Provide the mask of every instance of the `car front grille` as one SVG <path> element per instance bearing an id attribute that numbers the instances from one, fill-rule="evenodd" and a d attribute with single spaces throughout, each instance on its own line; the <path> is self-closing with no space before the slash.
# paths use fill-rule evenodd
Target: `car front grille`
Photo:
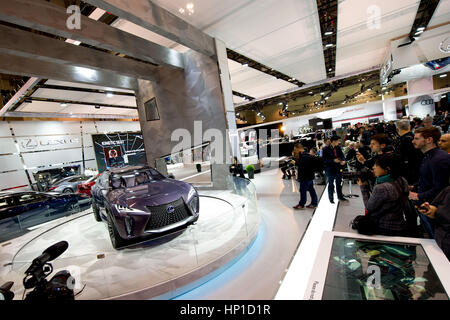
<path id="1" fill-rule="evenodd" d="M 147 230 L 158 229 L 182 221 L 190 216 L 189 210 L 184 202 L 182 198 L 177 200 L 170 203 L 158 206 L 147 206 L 147 209 L 151 212 L 149 221 L 144 229 Z M 171 205 L 175 210 L 171 213 L 168 212 L 168 209 Z"/>

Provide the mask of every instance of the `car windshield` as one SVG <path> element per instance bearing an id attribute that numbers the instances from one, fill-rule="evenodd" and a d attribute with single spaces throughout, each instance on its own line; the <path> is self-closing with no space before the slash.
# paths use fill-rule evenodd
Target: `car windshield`
<path id="1" fill-rule="evenodd" d="M 73 178 L 73 176 L 69 176 L 71 177 L 67 177 L 59 179 L 53 182 L 52 185 L 57 185 L 62 183 L 68 181 L 68 180 Z"/>
<path id="2" fill-rule="evenodd" d="M 121 174 L 115 174 L 111 176 L 112 185 L 114 188 L 129 188 L 148 183 L 152 181 L 165 179 L 160 173 L 153 169 L 147 169 L 145 170 L 137 170 L 133 172 L 129 172 Z M 119 186 L 118 180 L 120 180 L 120 187 Z"/>

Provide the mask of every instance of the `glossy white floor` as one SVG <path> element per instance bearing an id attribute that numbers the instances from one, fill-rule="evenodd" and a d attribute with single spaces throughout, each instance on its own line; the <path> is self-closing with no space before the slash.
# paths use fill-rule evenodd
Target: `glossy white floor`
<path id="1" fill-rule="evenodd" d="M 253 181 L 257 189 L 258 207 L 262 220 L 258 236 L 248 252 L 226 270 L 213 279 L 195 289 L 177 297 L 177 299 L 220 299 L 227 300 L 240 299 L 265 300 L 274 298 L 280 286 L 280 282 L 283 278 L 307 227 L 313 214 L 313 209 L 297 210 L 291 209 L 299 200 L 298 184 L 293 180 L 281 180 L 282 173 L 278 168 L 256 174 Z M 325 186 L 316 185 L 315 189 L 320 199 Z M 308 194 L 308 204 L 310 199 Z"/>
<path id="2" fill-rule="evenodd" d="M 246 249 L 255 237 L 259 229 L 259 216 L 253 215 L 247 198 L 226 192 L 211 191 L 209 196 L 219 196 L 220 199 L 200 196 L 200 217 L 197 223 L 186 230 L 160 239 L 149 241 L 118 251 L 112 248 L 106 226 L 95 221 L 91 213 L 83 213 L 52 223 L 9 242 L 10 244 L 3 247 L 0 256 L 1 266 L 0 281 L 13 281 L 17 284 L 13 287 L 17 299 L 21 298 L 23 291 L 21 283 L 26 269 L 34 259 L 46 248 L 58 241 L 65 240 L 69 242 L 69 249 L 53 263 L 55 270 L 68 269 L 76 279 L 75 292 L 83 291 L 76 299 L 106 299 L 110 298 L 137 299 L 147 299 L 164 294 L 163 298 L 170 298 L 183 292 L 178 290 L 191 282 L 201 278 L 230 261 Z"/>

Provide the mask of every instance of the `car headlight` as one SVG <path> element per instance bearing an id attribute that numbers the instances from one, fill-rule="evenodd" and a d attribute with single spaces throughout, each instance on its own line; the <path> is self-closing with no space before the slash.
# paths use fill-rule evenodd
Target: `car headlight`
<path id="1" fill-rule="evenodd" d="M 144 211 L 137 209 L 136 209 L 126 206 L 116 204 L 115 206 L 117 210 L 121 213 L 145 213 Z"/>
<path id="2" fill-rule="evenodd" d="M 190 201 L 188 200 L 192 199 L 193 196 L 196 195 L 197 192 L 196 192 L 195 188 L 191 186 L 191 188 L 189 192 L 187 200 Z"/>

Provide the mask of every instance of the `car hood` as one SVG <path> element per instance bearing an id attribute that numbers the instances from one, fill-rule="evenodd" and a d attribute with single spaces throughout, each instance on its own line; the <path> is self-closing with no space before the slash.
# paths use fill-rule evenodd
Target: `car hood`
<path id="1" fill-rule="evenodd" d="M 113 190 L 110 195 L 112 202 L 122 205 L 138 209 L 145 209 L 146 206 L 156 206 L 169 203 L 177 200 L 182 196 L 186 202 L 191 186 L 188 184 L 180 181 L 169 179 L 163 179 L 165 180 L 153 181 L 147 184 L 140 185 L 135 187 L 117 190 Z"/>

